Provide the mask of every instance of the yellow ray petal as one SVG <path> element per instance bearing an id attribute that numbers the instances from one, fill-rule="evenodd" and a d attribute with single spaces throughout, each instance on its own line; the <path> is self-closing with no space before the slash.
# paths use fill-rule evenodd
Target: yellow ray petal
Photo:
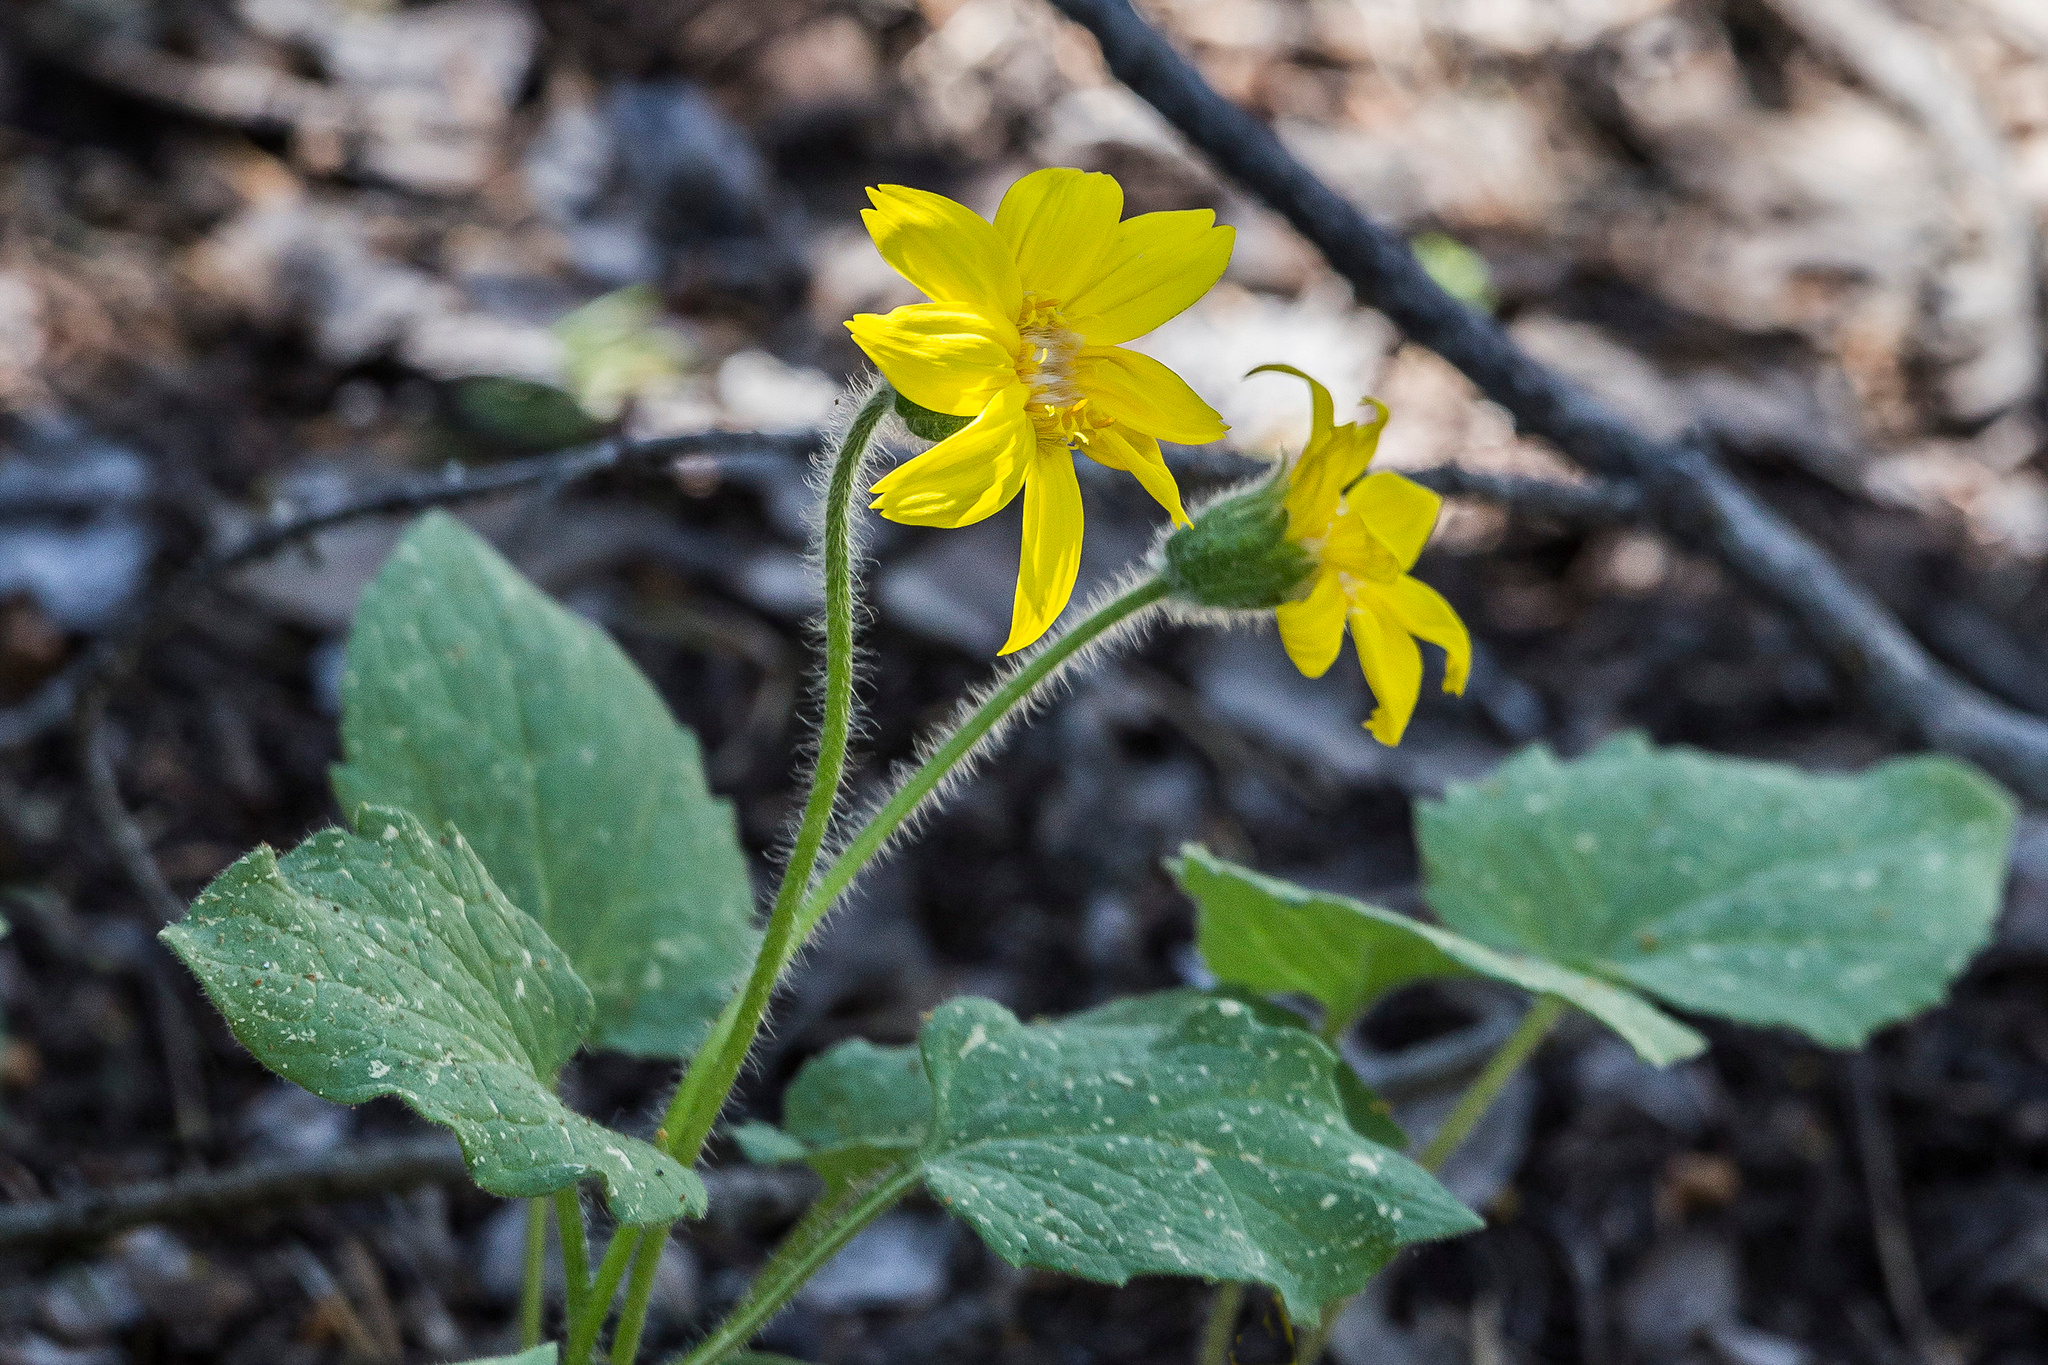
<path id="1" fill-rule="evenodd" d="M 990 320 L 983 313 L 951 304 L 928 303 L 903 306 L 886 315 L 858 314 L 845 324 L 856 342 L 895 388 L 925 408 L 959 417 L 980 414 L 999 391 L 1018 382 L 1013 355 L 1020 344 L 1014 325 Z"/>
<path id="2" fill-rule="evenodd" d="M 998 319 L 1014 321 L 1020 314 L 1022 290 L 1010 251 L 995 227 L 966 207 L 937 194 L 904 186 L 886 185 L 868 189 L 873 208 L 863 211 L 862 218 L 885 261 L 935 302 L 962 304 Z"/>
<path id="3" fill-rule="evenodd" d="M 1368 596 L 1354 602 L 1349 617 L 1352 636 L 1359 652 L 1362 669 L 1376 701 L 1375 709 L 1364 725 L 1376 739 L 1390 747 L 1399 744 L 1419 697 L 1422 673 L 1421 653 L 1407 630 Z"/>
<path id="4" fill-rule="evenodd" d="M 1010 503 L 1022 485 L 1036 446 L 1036 433 L 1024 411 L 1026 390 L 1015 383 L 996 397 L 976 420 L 921 455 L 897 467 L 873 485 L 871 506 L 887 518 L 905 524 L 951 528 L 975 523 Z"/>
<path id="5" fill-rule="evenodd" d="M 1345 511 L 1361 520 L 1368 531 L 1393 555 L 1401 572 L 1413 567 L 1435 526 L 1443 501 L 1440 495 L 1398 474 L 1383 472 L 1371 474 L 1354 486 L 1345 498 Z"/>
<path id="6" fill-rule="evenodd" d="M 1328 527 L 1316 556 L 1323 565 L 1343 572 L 1355 578 L 1382 585 L 1394 581 L 1402 572 L 1392 551 L 1374 536 L 1361 518 L 1354 513 L 1337 516 Z"/>
<path id="7" fill-rule="evenodd" d="M 1010 637 L 998 653 L 1010 655 L 1039 639 L 1068 604 L 1078 572 L 1084 525 L 1082 501 L 1072 457 L 1064 447 L 1047 445 L 1037 449 L 1026 480 L 1022 546 Z"/>
<path id="8" fill-rule="evenodd" d="M 1094 407 L 1113 420 L 1156 438 L 1187 444 L 1198 444 L 1216 440 L 1228 430 L 1218 414 L 1166 365 L 1148 356 L 1121 347 L 1084 347 L 1074 362 L 1074 379 Z"/>
<path id="9" fill-rule="evenodd" d="M 1163 460 L 1157 440 L 1144 434 L 1112 426 L 1096 431 L 1082 451 L 1100 464 L 1131 473 L 1148 493 L 1167 510 L 1175 525 L 1188 525 L 1189 521 L 1175 479 Z"/>
<path id="10" fill-rule="evenodd" d="M 1067 321 L 1093 345 L 1116 345 L 1147 333 L 1186 309 L 1214 285 L 1228 263 L 1234 242 L 1233 228 L 1214 225 L 1214 214 L 1206 209 L 1145 214 L 1121 222 L 1113 244 L 1096 260 L 1094 278 L 1066 302 Z"/>
<path id="11" fill-rule="evenodd" d="M 996 215 L 994 224 L 1012 251 L 1023 288 L 1045 299 L 1068 301 L 1083 284 L 1093 279 L 1097 259 L 1114 244 L 1123 206 L 1123 191 L 1112 176 L 1064 168 L 1048 168 L 1024 176 L 1008 190 Z"/>
<path id="12" fill-rule="evenodd" d="M 1275 611 L 1284 650 L 1305 677 L 1318 678 L 1328 670 L 1340 652 L 1347 610 L 1347 604 L 1337 573 L 1319 573 L 1308 597 L 1303 600 L 1281 604 Z"/>
<path id="13" fill-rule="evenodd" d="M 1400 625 L 1410 633 L 1443 649 L 1447 655 L 1442 689 L 1447 693 L 1462 695 L 1469 677 L 1473 646 L 1467 628 L 1450 604 L 1433 587 L 1404 575 L 1385 589 L 1387 603 Z"/>
<path id="14" fill-rule="evenodd" d="M 1308 443 L 1310 449 L 1333 428 L 1334 405 L 1329 390 L 1312 376 L 1292 365 L 1277 362 L 1258 365 L 1246 373 L 1246 378 L 1263 373 L 1284 373 L 1305 381 L 1311 389 L 1312 411 L 1311 431 Z"/>

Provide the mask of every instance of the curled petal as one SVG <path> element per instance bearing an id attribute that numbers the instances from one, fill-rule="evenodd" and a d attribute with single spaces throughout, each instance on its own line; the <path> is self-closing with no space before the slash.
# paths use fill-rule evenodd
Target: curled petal
<path id="1" fill-rule="evenodd" d="M 1311 387 L 1312 423 L 1309 439 L 1289 475 L 1289 489 L 1286 502 L 1290 536 L 1298 541 L 1324 537 L 1338 512 L 1344 490 L 1364 474 L 1376 451 L 1379 436 L 1387 421 L 1387 408 L 1375 399 L 1366 399 L 1373 413 L 1365 423 L 1334 426 L 1332 397 L 1321 383 L 1297 368 L 1280 363 L 1259 366 L 1248 373 L 1276 372 L 1295 375 Z"/>
<path id="2" fill-rule="evenodd" d="M 860 314 L 845 324 L 854 339 L 894 387 L 917 404 L 940 413 L 966 417 L 982 412 L 999 391 L 1017 383 L 1014 355 L 1019 343 L 1014 325 L 953 304 L 928 303 L 903 306 L 886 315 Z"/>
<path id="3" fill-rule="evenodd" d="M 1407 629 L 1369 594 L 1354 602 L 1348 619 L 1365 676 L 1377 705 L 1364 725 L 1378 741 L 1391 747 L 1399 744 L 1418 701 L 1422 676 L 1421 653 Z"/>
<path id="4" fill-rule="evenodd" d="M 1443 689 L 1446 693 L 1463 694 L 1469 675 L 1472 656 L 1472 644 L 1467 628 L 1450 604 L 1434 588 L 1411 577 L 1403 576 L 1386 588 L 1386 602 L 1401 626 L 1411 634 L 1444 650 L 1446 655 Z"/>
<path id="5" fill-rule="evenodd" d="M 1332 571 L 1318 574 L 1308 598 L 1281 604 L 1275 611 L 1283 648 L 1304 677 L 1319 678 L 1331 667 L 1341 649 L 1347 611 L 1347 604 L 1338 575 Z"/>
<path id="6" fill-rule="evenodd" d="M 1380 544 L 1386 547 L 1403 573 L 1414 565 L 1435 526 L 1443 501 L 1440 495 L 1394 472 L 1382 472 L 1368 475 L 1345 495 L 1345 512 L 1357 518 Z"/>
<path id="7" fill-rule="evenodd" d="M 1214 224 L 1214 214 L 1206 209 L 1145 214 L 1122 221 L 1109 248 L 1094 261 L 1092 278 L 1066 302 L 1066 319 L 1093 345 L 1116 345 L 1149 332 L 1186 309 L 1214 286 L 1228 263 L 1234 242 L 1234 229 Z"/>
<path id="8" fill-rule="evenodd" d="M 1047 445 L 1038 447 L 1026 479 L 1022 543 L 1011 634 L 999 653 L 1008 655 L 1038 640 L 1069 603 L 1078 572 L 1083 534 L 1083 506 L 1072 457 L 1065 447 Z"/>
<path id="9" fill-rule="evenodd" d="M 1097 260 L 1115 242 L 1123 206 L 1123 191 L 1112 176 L 1064 168 L 1049 168 L 1026 175 L 1008 190 L 995 217 L 995 226 L 1012 251 L 1023 288 L 1043 299 L 1070 300 L 1083 284 L 1093 279 Z"/>
<path id="10" fill-rule="evenodd" d="M 1175 525 L 1188 525 L 1189 521 L 1175 479 L 1165 463 L 1156 438 L 1112 426 L 1096 431 L 1083 451 L 1091 458 L 1107 467 L 1131 473 L 1148 493 L 1167 510 Z"/>
<path id="11" fill-rule="evenodd" d="M 998 320 L 1015 320 L 1021 311 L 1022 288 L 1008 246 L 993 225 L 962 205 L 934 193 L 903 186 L 887 185 L 868 189 L 873 208 L 863 211 L 862 218 L 885 261 L 935 302 L 965 305 Z"/>
<path id="12" fill-rule="evenodd" d="M 1160 361 L 1122 347 L 1085 347 L 1075 361 L 1074 378 L 1093 405 L 1112 420 L 1157 438 L 1185 444 L 1200 444 L 1219 439 L 1228 429 L 1217 413 L 1176 374 Z"/>
<path id="13" fill-rule="evenodd" d="M 907 524 L 950 528 L 973 524 L 1007 505 L 1022 487 L 1036 448 L 1036 434 L 1024 410 L 1025 390 L 1020 384 L 999 393 L 975 421 L 922 454 L 891 471 L 873 485 L 871 506 L 888 519 Z"/>

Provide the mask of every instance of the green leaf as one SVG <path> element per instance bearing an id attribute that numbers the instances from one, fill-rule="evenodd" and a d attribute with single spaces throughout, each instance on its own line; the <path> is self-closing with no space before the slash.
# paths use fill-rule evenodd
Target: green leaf
<path id="1" fill-rule="evenodd" d="M 928 1133 L 932 1112 L 932 1090 L 915 1047 L 881 1047 L 859 1039 L 847 1041 L 806 1063 L 784 1095 L 783 1129 L 806 1148 L 808 1161 L 831 1183 L 848 1183 L 919 1148 Z"/>
<path id="2" fill-rule="evenodd" d="M 807 1160 L 811 1151 L 804 1143 L 771 1124 L 760 1121 L 749 1121 L 731 1127 L 727 1133 L 750 1164 L 770 1166 Z"/>
<path id="3" fill-rule="evenodd" d="M 646 392 L 672 387 L 687 368 L 691 352 L 680 334 L 663 325 L 660 294 L 648 285 L 631 285 L 602 295 L 559 319 L 551 329 L 564 345 L 570 389 L 584 410 L 608 422 L 619 415 L 630 400 Z"/>
<path id="4" fill-rule="evenodd" d="M 1679 1007 L 1756 1024 L 1790 1026 L 1827 1045 L 1858 1047 L 1876 1029 L 1936 1003 L 1990 934 L 2001 900 L 2015 810 L 2008 796 L 1978 771 L 1952 759 L 1928 756 L 1891 761 L 1851 777 L 1817 777 L 1780 765 L 1653 748 L 1639 736 L 1625 736 L 1570 764 L 1541 748 L 1526 752 L 1476 785 L 1452 787 L 1443 801 L 1418 807 L 1417 820 L 1430 900 L 1449 926 L 1498 947 L 1524 950 L 1640 989 Z"/>
<path id="5" fill-rule="evenodd" d="M 1191 843 L 1167 866 L 1198 906 L 1198 946 L 1219 979 L 1263 992 L 1307 994 L 1347 1021 L 1397 987 L 1423 979 L 1476 975 L 1563 999 L 1599 1020 L 1629 1042 L 1646 1059 L 1660 1066 L 1699 1053 L 1705 1040 L 1632 991 L 1536 957 L 1499 951 L 1449 930 L 1335 894 L 1315 891 L 1238 867 Z"/>
<path id="6" fill-rule="evenodd" d="M 557 1365 L 559 1354 L 557 1343 L 545 1343 L 514 1355 L 478 1359 L 465 1365 Z"/>
<path id="7" fill-rule="evenodd" d="M 461 829 L 510 900 L 532 914 L 567 952 L 598 1002 L 596 1044 L 641 1056 L 680 1058 L 692 1052 L 750 962 L 755 941 L 747 868 L 728 805 L 707 791 L 698 743 L 672 717 L 649 683 L 603 632 L 549 600 L 460 522 L 435 512 L 416 523 L 366 592 L 350 638 L 342 689 L 345 762 L 332 775 L 344 811 L 367 803 L 409 809 L 432 829 L 449 822 Z"/>
<path id="8" fill-rule="evenodd" d="M 1359 1289 L 1402 1245 L 1468 1231 L 1480 1223 L 1418 1166 L 1352 1130 L 1334 1079 L 1337 1060 L 1325 1045 L 1299 1028 L 1261 1023 L 1253 1010 L 1234 1000 L 1195 996 L 1170 1029 L 1120 1021 L 1025 1025 L 992 1001 L 958 1000 L 939 1009 L 921 1033 L 920 1051 L 935 1094 L 933 1126 L 916 1157 L 929 1190 L 1008 1262 L 1115 1284 L 1151 1272 L 1265 1283 L 1279 1291 L 1297 1322 L 1315 1322 L 1322 1305 Z"/>
<path id="9" fill-rule="evenodd" d="M 545 452 L 598 439 L 606 428 L 588 414 L 569 393 L 550 385 L 504 376 L 478 376 L 460 380 L 453 390 L 455 411 L 462 423 L 488 439 L 514 443 L 525 449 Z"/>
<path id="10" fill-rule="evenodd" d="M 162 937 L 196 974 L 240 1041 L 269 1069 L 330 1101 L 351 1105 L 392 1094 L 424 1117 L 455 1130 L 473 1178 L 487 1191 L 512 1198 L 543 1195 L 591 1177 L 604 1180 L 612 1214 L 625 1223 L 666 1221 L 703 1208 L 706 1194 L 696 1175 L 652 1146 L 602 1127 L 563 1106 L 550 1085 L 592 1023 L 593 999 L 558 946 L 496 888 L 484 866 L 451 826 L 437 839 L 405 811 L 363 807 L 356 835 L 332 828 L 315 835 L 282 859 L 261 846 L 221 874 Z"/>

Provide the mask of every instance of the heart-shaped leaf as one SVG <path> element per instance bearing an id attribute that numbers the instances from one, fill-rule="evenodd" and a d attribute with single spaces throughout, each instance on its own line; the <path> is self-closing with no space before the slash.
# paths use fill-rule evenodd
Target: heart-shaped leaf
<path id="1" fill-rule="evenodd" d="M 1890 761 L 1853 777 L 1814 776 L 1780 765 L 1654 748 L 1627 735 L 1570 764 L 1539 747 L 1512 760 L 1479 784 L 1453 787 L 1442 801 L 1417 808 L 1429 901 L 1451 928 L 1501 949 L 1525 952 L 1642 990 L 1682 1008 L 1757 1024 L 1790 1026 L 1828 1045 L 1859 1046 L 1875 1029 L 1936 1003 L 1989 935 L 2000 905 L 2014 815 L 2011 799 L 1976 770 L 1949 758 L 1926 756 Z"/>
<path id="2" fill-rule="evenodd" d="M 807 1067 L 785 1098 L 787 1123 L 836 1169 L 865 1175 L 888 1163 L 917 1171 L 932 1193 L 1011 1263 L 1120 1285 L 1134 1275 L 1161 1273 L 1266 1283 L 1281 1291 L 1297 1321 L 1314 1321 L 1322 1305 L 1358 1289 L 1403 1245 L 1464 1232 L 1480 1224 L 1423 1170 L 1355 1129 L 1339 1084 L 1340 1060 L 1312 1034 L 1236 999 L 1183 990 L 1121 1003 L 1058 1023 L 1025 1025 L 992 1001 L 959 1000 L 941 1007 L 924 1027 L 917 1051 L 846 1044 Z M 912 1132 L 920 1094 L 928 1108 Z"/>
<path id="3" fill-rule="evenodd" d="M 1218 979 L 1264 993 L 1309 995 L 1337 1018 L 1348 1022 L 1387 992 L 1419 980 L 1474 974 L 1538 993 L 1558 996 L 1612 1028 L 1646 1059 L 1660 1066 L 1698 1053 L 1705 1045 L 1699 1035 L 1632 991 L 1536 957 L 1493 949 L 1456 933 L 1350 898 L 1316 891 L 1241 868 L 1192 843 L 1167 865 L 1198 907 L 1198 946 Z"/>
<path id="4" fill-rule="evenodd" d="M 613 1215 L 625 1223 L 667 1221 L 704 1208 L 704 1189 L 696 1174 L 654 1147 L 603 1127 L 567 1109 L 552 1091 L 552 1080 L 592 1024 L 594 1002 L 564 954 L 532 919 L 507 901 L 460 835 L 449 827 L 438 840 L 405 811 L 365 807 L 354 835 L 334 828 L 315 835 L 282 859 L 260 846 L 221 874 L 162 937 L 196 974 L 240 1041 L 269 1069 L 330 1101 L 353 1105 L 388 1094 L 456 1133 L 473 1178 L 489 1192 L 512 1197 L 541 1196 L 590 1177 L 603 1179 Z"/>
<path id="5" fill-rule="evenodd" d="M 697 740 L 676 722 L 646 679 L 602 631 L 553 603 L 462 524 L 436 512 L 413 526 L 364 596 L 350 639 L 342 689 L 345 762 L 332 775 L 344 811 L 366 804 L 405 808 L 431 828 L 456 824 L 512 901 L 529 912 L 567 952 L 598 1002 L 597 1045 L 646 1056 L 685 1057 L 695 1048 L 751 959 L 755 939 L 748 874 L 729 806 L 708 793 Z"/>

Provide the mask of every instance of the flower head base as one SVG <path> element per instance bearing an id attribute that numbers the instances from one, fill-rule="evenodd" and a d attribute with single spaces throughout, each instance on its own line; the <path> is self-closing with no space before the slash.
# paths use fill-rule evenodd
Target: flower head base
<path id="1" fill-rule="evenodd" d="M 1309 588 L 1318 565 L 1313 557 L 1288 537 L 1287 482 L 1285 469 L 1273 476 L 1221 498 L 1197 514 L 1191 523 L 1167 537 L 1161 550 L 1161 571 L 1175 599 L 1197 606 L 1230 610 L 1270 610 L 1295 599 Z"/>
<path id="2" fill-rule="evenodd" d="M 1367 472 L 1388 416 L 1385 406 L 1372 399 L 1373 416 L 1363 424 L 1335 425 L 1331 396 L 1321 384 L 1291 366 L 1269 365 L 1255 369 L 1293 374 L 1310 384 L 1313 406 L 1312 434 L 1302 455 L 1285 474 L 1286 537 L 1315 563 L 1299 598 L 1277 605 L 1276 616 L 1284 648 L 1304 676 L 1319 677 L 1335 662 L 1347 624 L 1377 706 L 1365 726 L 1383 744 L 1398 745 L 1420 696 L 1422 664 L 1417 638 L 1445 650 L 1444 692 L 1462 693 L 1469 673 L 1472 649 L 1466 627 L 1440 593 L 1408 575 L 1435 526 L 1442 499 L 1435 493 L 1393 472 Z"/>
<path id="3" fill-rule="evenodd" d="M 1207 211 L 1153 213 L 1122 220 L 1122 188 L 1108 175 L 1048 168 L 1013 184 L 992 223 L 942 196 L 900 186 L 875 187 L 864 219 L 883 257 L 932 301 L 849 321 L 853 337 L 904 399 L 935 414 L 972 420 L 874 484 L 874 507 L 892 521 L 953 528 L 978 521 L 1025 495 L 1023 545 L 1007 654 L 1036 641 L 1068 603 L 1078 571 L 1083 519 L 1073 452 L 1131 473 L 1179 524 L 1188 520 L 1158 442 L 1202 443 L 1226 430 L 1218 415 L 1164 364 L 1121 346 L 1185 310 L 1213 285 L 1229 259 L 1234 234 Z"/>

